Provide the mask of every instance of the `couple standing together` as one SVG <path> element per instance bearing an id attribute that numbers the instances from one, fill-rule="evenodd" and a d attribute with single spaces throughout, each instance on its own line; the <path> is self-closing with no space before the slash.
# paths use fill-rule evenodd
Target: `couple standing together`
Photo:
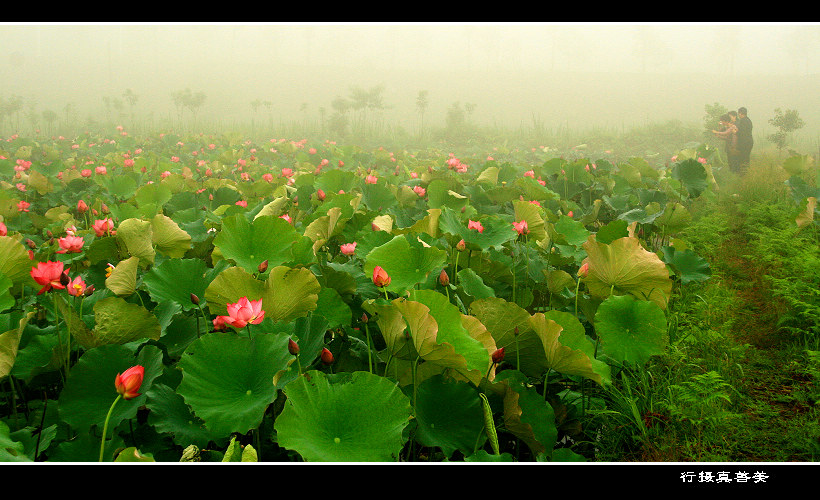
<path id="1" fill-rule="evenodd" d="M 750 153 L 753 146 L 752 127 L 752 123 L 747 114 L 747 110 L 744 106 L 735 111 L 724 114 L 720 118 L 721 131 L 712 130 L 714 135 L 726 141 L 726 150 L 728 162 L 731 171 L 735 173 L 740 173 L 748 168 L 750 160 Z"/>

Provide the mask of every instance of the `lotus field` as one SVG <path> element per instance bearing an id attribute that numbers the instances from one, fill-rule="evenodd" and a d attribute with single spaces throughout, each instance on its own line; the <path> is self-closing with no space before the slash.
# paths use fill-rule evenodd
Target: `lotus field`
<path id="1" fill-rule="evenodd" d="M 713 187 L 710 146 L 694 146 L 661 163 L 640 157 L 622 159 L 538 148 L 465 154 L 431 149 L 412 151 L 279 139 L 257 142 L 226 136 L 158 134 L 139 139 L 116 130 L 109 134 L 42 140 L 14 136 L 0 144 L 0 383 L 6 396 L 0 417 L 0 457 L 5 461 L 93 462 L 127 461 L 402 462 L 435 461 L 595 461 L 592 439 L 607 429 L 580 425 L 591 411 L 606 414 L 605 391 L 626 371 L 640 367 L 669 346 L 670 298 L 710 278 L 710 263 L 677 236 L 690 222 L 689 204 Z"/>

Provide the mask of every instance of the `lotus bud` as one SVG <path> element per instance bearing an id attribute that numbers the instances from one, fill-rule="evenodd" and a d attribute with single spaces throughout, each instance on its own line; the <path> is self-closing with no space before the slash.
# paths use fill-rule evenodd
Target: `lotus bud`
<path id="1" fill-rule="evenodd" d="M 504 358 L 504 355 L 505 349 L 502 347 L 493 352 L 491 357 L 494 364 L 498 364 L 502 362 Z"/>
<path id="2" fill-rule="evenodd" d="M 191 302 L 195 305 L 199 305 L 200 304 L 200 300 L 197 295 L 196 295 L 193 293 L 190 294 L 190 298 Z"/>
<path id="3" fill-rule="evenodd" d="M 260 274 L 265 272 L 268 268 L 268 261 L 267 259 L 258 265 L 258 271 Z"/>
<path id="4" fill-rule="evenodd" d="M 321 360 L 325 365 L 329 365 L 333 363 L 334 359 L 333 355 L 332 354 L 327 348 L 323 348 L 322 352 L 321 353 Z"/>
<path id="5" fill-rule="evenodd" d="M 299 354 L 300 350 L 299 346 L 298 345 L 293 339 L 289 339 L 288 346 L 288 350 L 290 354 L 295 356 Z"/>

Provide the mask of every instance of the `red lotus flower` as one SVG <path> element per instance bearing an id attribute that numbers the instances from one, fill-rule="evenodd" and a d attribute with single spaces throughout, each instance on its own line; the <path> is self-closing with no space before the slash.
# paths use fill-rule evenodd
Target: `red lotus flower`
<path id="1" fill-rule="evenodd" d="M 323 201 L 326 197 L 326 195 L 324 191 L 320 189 L 318 189 L 317 192 L 317 196 L 318 200 Z"/>
<path id="2" fill-rule="evenodd" d="M 484 228 L 482 224 L 478 221 L 468 220 L 468 229 L 473 230 L 473 229 L 478 231 L 479 233 L 483 233 Z"/>
<path id="3" fill-rule="evenodd" d="M 227 325 L 225 321 L 226 317 L 228 316 L 216 316 L 212 321 L 214 329 L 217 331 L 223 331 L 227 330 Z"/>
<path id="4" fill-rule="evenodd" d="M 438 280 L 440 284 L 444 286 L 448 286 L 450 282 L 449 277 L 445 270 L 443 269 L 440 274 Z"/>
<path id="5" fill-rule="evenodd" d="M 466 250 L 466 244 L 464 240 L 462 239 L 456 244 L 456 248 L 457 250 L 462 251 Z"/>
<path id="6" fill-rule="evenodd" d="M 380 266 L 376 266 L 373 271 L 372 279 L 374 284 L 378 287 L 384 287 L 390 284 L 391 279 L 387 272 Z"/>
<path id="7" fill-rule="evenodd" d="M 39 295 L 51 289 L 64 289 L 65 285 L 61 283 L 61 277 L 65 271 L 66 274 L 69 270 L 64 268 L 64 263 L 57 261 L 50 261 L 45 263 L 39 262 L 36 268 L 33 267 L 30 272 L 31 276 L 38 284 L 43 286 L 37 295 Z"/>
<path id="8" fill-rule="evenodd" d="M 425 196 L 426 192 L 425 188 L 422 187 L 417 185 L 417 186 L 414 187 L 413 190 L 419 197 L 423 197 Z"/>
<path id="9" fill-rule="evenodd" d="M 83 199 L 79 200 L 77 205 L 77 209 L 79 213 L 85 213 L 89 208 L 87 204 L 86 204 Z"/>
<path id="10" fill-rule="evenodd" d="M 334 359 L 333 355 L 327 348 L 323 348 L 322 352 L 321 353 L 321 360 L 324 364 L 329 365 L 333 363 Z"/>
<path id="11" fill-rule="evenodd" d="M 2 222 L 0 222 L 0 236 L 6 236 L 8 231 L 6 225 Z"/>
<path id="12" fill-rule="evenodd" d="M 350 256 L 354 254 L 357 243 L 355 242 L 351 242 L 353 243 L 348 243 L 340 245 L 341 252 L 342 254 Z"/>
<path id="13" fill-rule="evenodd" d="M 377 177 L 371 174 L 371 175 L 366 176 L 365 182 L 368 184 L 376 184 L 378 179 Z"/>
<path id="14" fill-rule="evenodd" d="M 29 212 L 30 203 L 24 200 L 22 200 L 17 204 L 18 210 L 18 211 L 23 212 Z"/>
<path id="15" fill-rule="evenodd" d="M 235 303 L 231 303 L 227 304 L 227 308 L 228 316 L 224 317 L 226 323 L 237 328 L 242 328 L 249 324 L 259 324 L 264 318 L 264 310 L 262 310 L 262 298 L 255 301 L 251 301 L 246 297 L 242 297 Z"/>
<path id="16" fill-rule="evenodd" d="M 504 355 L 505 349 L 502 347 L 493 352 L 491 356 L 492 362 L 495 364 L 499 364 L 504 359 Z"/>
<path id="17" fill-rule="evenodd" d="M 58 243 L 61 249 L 56 252 L 62 254 L 67 253 L 77 253 L 81 252 L 84 242 L 83 238 L 78 236 L 69 235 L 58 239 Z"/>
<path id="18" fill-rule="evenodd" d="M 123 398 L 127 400 L 135 398 L 140 395 L 138 392 L 143 381 L 144 375 L 144 366 L 137 365 L 130 368 L 121 374 L 117 374 L 115 378 L 115 386 L 117 391 Z"/>
<path id="19" fill-rule="evenodd" d="M 586 277 L 588 273 L 589 269 L 589 263 L 585 261 L 579 269 L 577 275 L 582 278 Z"/>
<path id="20" fill-rule="evenodd" d="M 71 295 L 76 297 L 84 295 L 87 288 L 86 284 L 80 276 L 78 276 L 67 285 L 65 290 Z"/>
<path id="21" fill-rule="evenodd" d="M 528 225 L 526 220 L 523 220 L 519 222 L 514 222 L 512 223 L 516 232 L 520 235 L 524 235 L 528 234 Z"/>

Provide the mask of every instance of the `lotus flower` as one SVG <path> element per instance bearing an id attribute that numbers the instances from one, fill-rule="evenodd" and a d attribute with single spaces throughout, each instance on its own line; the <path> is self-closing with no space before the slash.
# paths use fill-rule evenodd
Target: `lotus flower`
<path id="1" fill-rule="evenodd" d="M 468 229 L 472 230 L 476 230 L 480 233 L 483 233 L 484 228 L 482 224 L 478 221 L 468 220 Z"/>
<path id="2" fill-rule="evenodd" d="M 438 279 L 439 283 L 443 286 L 448 286 L 450 282 L 449 277 L 445 270 L 443 269 L 440 274 Z"/>
<path id="3" fill-rule="evenodd" d="M 57 261 L 43 262 L 38 263 L 36 268 L 32 268 L 30 272 L 31 276 L 38 284 L 43 286 L 37 295 L 39 295 L 51 289 L 64 289 L 65 285 L 60 281 L 64 271 L 64 263 Z M 69 272 L 66 268 L 65 272 Z"/>
<path id="4" fill-rule="evenodd" d="M 117 374 L 115 378 L 115 386 L 117 391 L 123 398 L 127 400 L 135 398 L 140 395 L 138 392 L 143 381 L 144 375 L 144 366 L 137 365 L 130 368 L 121 374 Z"/>
<path id="5" fill-rule="evenodd" d="M 514 222 L 512 223 L 516 232 L 520 235 L 524 235 L 528 234 L 528 225 L 526 220 L 523 220 L 519 222 Z"/>
<path id="6" fill-rule="evenodd" d="M 67 253 L 77 253 L 81 252 L 84 242 L 83 238 L 78 236 L 69 235 L 58 239 L 58 243 L 61 249 L 56 252 L 62 254 Z"/>
<path id="7" fill-rule="evenodd" d="M 585 261 L 579 269 L 577 275 L 582 278 L 586 277 L 588 273 L 589 269 L 589 263 Z"/>
<path id="8" fill-rule="evenodd" d="M 383 268 L 379 266 L 375 266 L 373 273 L 372 279 L 374 284 L 378 287 L 387 287 L 390 283 L 391 279 L 387 272 Z"/>
<path id="9" fill-rule="evenodd" d="M 89 208 L 87 204 L 86 204 L 83 199 L 79 200 L 77 205 L 77 209 L 79 213 L 85 213 Z"/>
<path id="10" fill-rule="evenodd" d="M 329 365 L 333 363 L 334 359 L 333 355 L 327 348 L 323 348 L 322 352 L 321 353 L 321 360 L 324 364 Z"/>
<path id="11" fill-rule="evenodd" d="M 262 298 L 255 301 L 251 301 L 246 297 L 242 297 L 235 303 L 231 303 L 227 304 L 227 308 L 228 316 L 223 317 L 226 323 L 237 328 L 242 328 L 249 324 L 259 324 L 264 318 L 264 310 L 262 310 Z"/>
<path id="12" fill-rule="evenodd" d="M 67 285 L 65 290 L 71 295 L 77 297 L 84 295 L 87 288 L 86 284 L 80 276 L 78 276 Z"/>
<path id="13" fill-rule="evenodd" d="M 95 232 L 96 236 L 100 237 L 106 234 L 111 234 L 114 227 L 113 219 L 108 218 L 97 220 L 93 223 L 93 229 Z"/>
<path id="14" fill-rule="evenodd" d="M 30 203 L 24 200 L 22 200 L 17 203 L 18 211 L 23 212 L 29 212 Z"/>
<path id="15" fill-rule="evenodd" d="M 352 256 L 354 254 L 357 243 L 355 242 L 351 242 L 353 243 L 348 243 L 340 245 L 341 253 L 348 256 Z"/>
<path id="16" fill-rule="evenodd" d="M 504 358 L 505 349 L 502 347 L 493 352 L 491 356 L 492 362 L 495 364 L 499 364 Z"/>

